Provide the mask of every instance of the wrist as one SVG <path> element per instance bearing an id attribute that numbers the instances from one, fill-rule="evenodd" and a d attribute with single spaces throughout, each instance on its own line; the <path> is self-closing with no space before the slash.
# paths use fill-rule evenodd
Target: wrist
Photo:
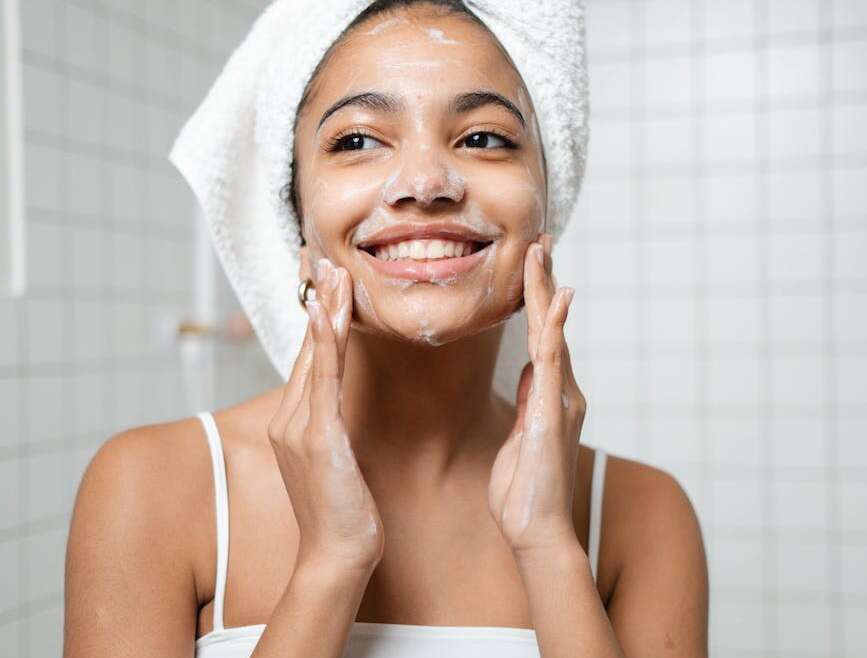
<path id="1" fill-rule="evenodd" d="M 518 567 L 522 573 L 543 570 L 561 570 L 586 567 L 589 571 L 590 567 L 589 558 L 577 539 L 568 539 L 561 542 L 544 546 L 522 548 L 513 550 L 513 554 Z"/>
<path id="2" fill-rule="evenodd" d="M 376 567 L 376 562 L 339 559 L 328 556 L 298 556 L 294 570 L 295 574 L 299 572 L 306 578 L 328 581 L 365 580 L 369 579 Z"/>

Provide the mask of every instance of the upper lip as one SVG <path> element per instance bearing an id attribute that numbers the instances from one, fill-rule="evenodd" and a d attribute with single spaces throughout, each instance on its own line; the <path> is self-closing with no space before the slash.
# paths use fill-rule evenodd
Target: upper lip
<path id="1" fill-rule="evenodd" d="M 491 242 L 498 236 L 485 235 L 463 225 L 451 222 L 431 222 L 423 224 L 406 224 L 390 226 L 374 233 L 356 245 L 358 248 L 365 249 L 370 247 L 416 239 L 443 239 L 461 242 Z"/>

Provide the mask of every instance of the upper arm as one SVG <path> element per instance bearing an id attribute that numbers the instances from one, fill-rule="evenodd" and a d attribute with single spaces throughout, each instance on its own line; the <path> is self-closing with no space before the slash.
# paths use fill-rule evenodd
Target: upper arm
<path id="1" fill-rule="evenodd" d="M 621 569 L 607 608 L 609 618 L 626 656 L 664 655 L 670 657 L 706 657 L 708 653 L 708 579 L 706 559 L 700 526 L 689 498 L 676 479 L 664 471 L 638 463 L 623 503 L 630 511 L 626 512 L 628 521 L 620 527 L 628 528 L 623 545 L 627 547 L 623 555 Z"/>
<path id="2" fill-rule="evenodd" d="M 181 538 L 180 525 L 179 490 L 167 468 L 174 455 L 164 450 L 165 442 L 150 426 L 118 434 L 103 444 L 89 464 L 79 486 L 72 517 L 66 552 L 64 658 L 86 658 L 139 656 L 188 657 L 193 655 L 197 620 L 197 601 L 192 570 Z"/>

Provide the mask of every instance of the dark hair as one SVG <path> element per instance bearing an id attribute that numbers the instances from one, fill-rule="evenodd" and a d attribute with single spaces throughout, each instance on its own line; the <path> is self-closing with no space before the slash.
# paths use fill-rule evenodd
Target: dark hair
<path id="1" fill-rule="evenodd" d="M 357 15 L 329 47 L 315 68 L 305 87 L 295 115 L 293 126 L 293 135 L 297 128 L 298 119 L 309 100 L 310 95 L 316 81 L 339 45 L 350 32 L 355 28 L 376 16 L 401 9 L 423 4 L 445 9 L 452 13 L 467 17 L 477 24 L 490 34 L 498 48 L 517 71 L 511 58 L 485 23 L 464 4 L 463 0 L 375 0 Z M 293 153 L 290 163 L 290 181 L 280 190 L 280 198 L 285 203 L 290 203 L 299 223 L 299 231 L 302 247 L 305 243 L 301 225 L 303 219 L 300 199 L 296 185 L 297 169 L 294 155 L 295 141 L 293 139 Z M 547 167 L 543 148 L 542 156 L 547 178 Z"/>

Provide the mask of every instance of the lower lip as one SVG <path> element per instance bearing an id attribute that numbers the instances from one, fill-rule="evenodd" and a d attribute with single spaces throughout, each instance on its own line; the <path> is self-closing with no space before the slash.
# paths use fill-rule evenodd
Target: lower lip
<path id="1" fill-rule="evenodd" d="M 474 268 L 485 259 L 493 243 L 489 243 L 486 247 L 466 256 L 437 259 L 424 261 L 408 259 L 393 260 L 387 261 L 379 259 L 362 249 L 358 249 L 370 263 L 374 269 L 382 274 L 390 277 L 420 281 L 431 281 L 449 278 L 466 272 Z"/>

